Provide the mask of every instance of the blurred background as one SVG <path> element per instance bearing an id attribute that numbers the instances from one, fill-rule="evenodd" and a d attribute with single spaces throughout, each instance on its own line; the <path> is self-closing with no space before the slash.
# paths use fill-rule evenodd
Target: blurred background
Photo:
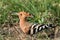
<path id="1" fill-rule="evenodd" d="M 55 24 L 60 26 L 60 0 L 0 0 L 0 40 L 4 40 L 7 38 L 4 39 L 5 36 L 10 38 L 11 37 L 11 34 L 9 34 L 9 31 L 8 31 L 10 27 L 12 27 L 14 25 L 18 25 L 19 20 L 17 15 L 15 14 L 21 11 L 24 11 L 29 12 L 29 13 L 34 15 L 34 16 L 33 20 L 29 18 L 28 20 L 30 21 L 30 22 L 43 24 L 43 23 L 47 24 L 45 23 L 50 23 Z M 8 34 L 8 35 L 7 36 L 7 34 Z M 13 40 L 14 39 L 12 39 L 12 40 Z M 10 39 L 10 40 L 11 40 L 11 39 Z"/>

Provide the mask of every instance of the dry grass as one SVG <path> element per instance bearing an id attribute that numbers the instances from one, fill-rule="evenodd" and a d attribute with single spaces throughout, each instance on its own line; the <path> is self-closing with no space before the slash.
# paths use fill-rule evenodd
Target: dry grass
<path id="1" fill-rule="evenodd" d="M 1 35 L 3 39 L 2 40 L 54 40 L 47 36 L 47 34 L 45 34 L 46 31 L 45 30 L 38 33 L 37 34 L 33 35 L 34 36 L 26 35 L 20 29 L 19 25 L 14 24 L 12 27 L 6 26 L 6 27 L 3 27 L 3 29 L 1 29 L 2 31 L 1 31 Z M 60 35 L 60 31 L 58 32 L 56 40 L 59 40 L 60 39 L 60 36 L 59 35 Z M 48 31 L 47 33 L 49 33 Z M 59 29 L 60 30 L 60 29 Z"/>
<path id="2" fill-rule="evenodd" d="M 17 31 L 14 27 L 16 22 L 17 22 L 17 25 L 19 24 L 18 23 L 19 19 L 18 19 L 17 15 L 14 14 L 18 12 L 21 11 L 25 11 L 30 13 L 34 15 L 33 21 L 32 19 L 29 19 L 29 21 L 35 23 L 35 22 L 38 23 L 42 23 L 40 24 L 45 23 L 46 24 L 47 23 L 51 23 L 55 24 L 60 25 L 60 0 L 0 0 L 0 40 L 19 40 L 19 34 L 21 36 L 20 33 L 23 34 L 21 32 L 19 33 Z M 41 32 L 37 34 L 36 35 L 35 37 L 39 40 L 46 40 L 44 39 L 49 40 L 51 39 L 46 36 L 42 37 L 44 36 L 40 34 L 43 34 Z M 60 33 L 59 31 L 57 35 L 58 38 L 56 38 L 57 40 L 60 39 L 60 37 L 59 38 L 58 36 L 60 36 Z M 28 36 L 27 40 L 30 39 L 32 39 Z M 16 28 L 19 29 L 20 31 L 20 28 Z M 17 26 L 15 27 L 20 27 L 18 26 Z M 12 14 L 13 14 L 13 15 L 12 16 Z M 60 30 L 60 29 L 59 28 L 59 30 Z M 45 31 L 45 30 L 44 29 L 44 31 Z"/>

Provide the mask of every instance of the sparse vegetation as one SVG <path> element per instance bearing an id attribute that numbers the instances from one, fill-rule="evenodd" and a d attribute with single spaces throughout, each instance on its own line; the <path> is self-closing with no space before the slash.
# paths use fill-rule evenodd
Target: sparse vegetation
<path id="1" fill-rule="evenodd" d="M 21 11 L 25 11 L 28 12 L 34 15 L 34 17 L 33 20 L 29 19 L 30 20 L 30 22 L 33 22 L 33 23 L 36 22 L 36 23 L 41 23 L 42 24 L 42 23 L 53 23 L 54 24 L 60 25 L 60 0 L 0 0 L 0 27 L 1 28 L 0 31 L 2 31 L 4 29 L 4 27 L 8 27 L 9 28 L 10 26 L 14 25 L 14 23 L 18 23 L 19 19 L 18 18 L 17 15 L 15 15 L 17 13 Z M 0 37 L 1 40 L 3 40 L 3 37 Z M 13 14 L 13 15 L 12 15 Z M 9 27 L 8 26 L 9 26 Z M 2 32 L 1 33 L 2 33 Z M 1 35 L 2 36 L 2 35 Z"/>

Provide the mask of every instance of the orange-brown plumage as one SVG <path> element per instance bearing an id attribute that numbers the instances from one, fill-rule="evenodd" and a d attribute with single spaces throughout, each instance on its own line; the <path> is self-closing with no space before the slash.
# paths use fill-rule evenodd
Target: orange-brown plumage
<path id="1" fill-rule="evenodd" d="M 20 25 L 21 30 L 25 33 L 28 33 L 29 29 L 31 25 L 31 23 L 27 22 L 26 19 L 28 17 L 32 17 L 32 15 L 28 13 L 24 12 L 19 12 L 18 14 L 20 21 L 19 23 Z"/>
<path id="2" fill-rule="evenodd" d="M 45 24 L 46 25 L 34 24 L 32 25 L 33 24 L 26 21 L 26 19 L 27 17 L 32 17 L 32 15 L 26 12 L 19 12 L 18 15 L 20 21 L 19 21 L 19 24 L 22 31 L 27 34 L 29 31 L 29 29 L 32 34 L 34 34 L 33 32 L 38 32 L 41 31 L 42 29 L 50 28 L 51 27 L 51 28 L 54 28 L 54 33 L 56 38 L 56 34 L 57 34 L 58 30 L 57 31 L 58 27 L 55 26 L 53 26 L 53 24 Z M 31 26 L 31 29 L 30 29 Z M 31 25 L 32 25 L 32 26 Z M 33 27 L 33 28 L 32 27 Z M 39 30 L 40 29 L 40 30 Z"/>

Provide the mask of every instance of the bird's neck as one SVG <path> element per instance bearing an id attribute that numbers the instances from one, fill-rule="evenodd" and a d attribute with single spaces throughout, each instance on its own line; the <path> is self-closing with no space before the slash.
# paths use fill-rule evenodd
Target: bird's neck
<path id="1" fill-rule="evenodd" d="M 23 18 L 21 19 L 20 20 L 20 26 L 25 24 L 27 22 L 26 19 L 27 18 Z"/>

